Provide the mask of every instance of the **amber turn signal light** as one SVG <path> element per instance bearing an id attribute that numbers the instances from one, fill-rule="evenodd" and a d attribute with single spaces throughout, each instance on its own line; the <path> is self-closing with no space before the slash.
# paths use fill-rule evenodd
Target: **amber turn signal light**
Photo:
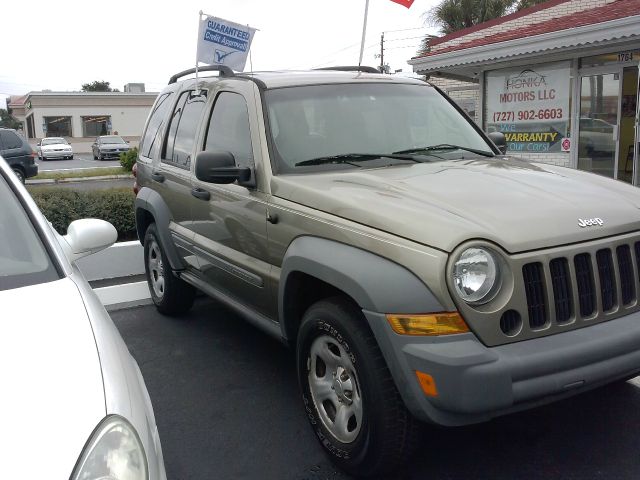
<path id="1" fill-rule="evenodd" d="M 419 315 L 409 314 L 387 314 L 386 317 L 392 328 L 397 333 L 403 335 L 425 335 L 430 336 L 456 334 L 469 332 L 469 328 L 461 316 L 458 312 L 440 312 L 442 313 L 424 314 Z"/>
<path id="2" fill-rule="evenodd" d="M 425 395 L 429 396 L 434 397 L 438 396 L 438 392 L 436 386 L 435 381 L 431 375 L 419 371 L 415 371 L 418 381 Z"/>

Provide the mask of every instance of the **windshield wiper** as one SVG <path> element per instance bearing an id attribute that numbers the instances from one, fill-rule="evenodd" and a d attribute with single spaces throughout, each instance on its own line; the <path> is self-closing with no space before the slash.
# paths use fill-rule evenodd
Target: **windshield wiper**
<path id="1" fill-rule="evenodd" d="M 454 150 L 456 149 L 468 151 L 482 156 L 491 157 L 496 155 L 492 152 L 484 151 L 462 146 L 450 144 L 440 144 L 428 146 L 414 148 L 393 152 L 395 154 L 416 154 L 420 152 L 440 150 Z"/>
<path id="2" fill-rule="evenodd" d="M 422 163 L 422 160 L 417 159 L 413 155 L 403 154 L 396 152 L 392 154 L 366 153 L 352 153 L 329 156 L 315 158 L 296 163 L 294 166 L 305 166 L 326 164 L 333 163 L 344 163 L 361 162 L 375 160 L 382 158 L 389 158 L 410 161 L 417 163 Z"/>

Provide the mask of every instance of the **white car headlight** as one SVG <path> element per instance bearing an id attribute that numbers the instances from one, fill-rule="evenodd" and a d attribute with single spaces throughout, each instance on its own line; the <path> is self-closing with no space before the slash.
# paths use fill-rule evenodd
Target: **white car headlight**
<path id="1" fill-rule="evenodd" d="M 122 417 L 114 415 L 105 418 L 96 429 L 87 443 L 71 476 L 71 480 L 105 479 L 114 480 L 148 480 L 147 459 L 141 442 L 134 428 Z"/>
<path id="2" fill-rule="evenodd" d="M 498 290 L 500 285 L 500 269 L 498 260 L 495 254 L 488 249 L 477 247 L 473 247 L 465 250 L 461 253 L 453 268 L 454 283 L 457 294 L 466 302 L 470 304 L 480 304 L 488 302 L 494 297 Z"/>

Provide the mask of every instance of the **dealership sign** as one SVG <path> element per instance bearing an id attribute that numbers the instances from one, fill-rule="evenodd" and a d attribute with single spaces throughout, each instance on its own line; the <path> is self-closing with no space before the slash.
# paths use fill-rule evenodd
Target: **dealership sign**
<path id="1" fill-rule="evenodd" d="M 509 152 L 543 153 L 563 151 L 562 142 L 567 136 L 569 122 L 570 72 L 569 61 L 541 66 L 526 67 L 488 72 L 486 76 L 486 99 L 487 111 L 486 122 L 488 131 L 504 132 Z"/>

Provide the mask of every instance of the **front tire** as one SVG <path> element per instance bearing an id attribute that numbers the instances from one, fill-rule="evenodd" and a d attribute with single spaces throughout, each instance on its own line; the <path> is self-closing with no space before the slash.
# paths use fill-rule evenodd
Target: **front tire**
<path id="1" fill-rule="evenodd" d="M 192 307 L 195 296 L 195 288 L 173 274 L 158 235 L 156 224 L 152 223 L 147 229 L 144 240 L 145 271 L 152 300 L 160 313 L 171 316 L 178 315 L 186 312 Z"/>
<path id="2" fill-rule="evenodd" d="M 297 364 L 299 381 L 307 416 L 320 442 L 335 464 L 347 472 L 360 477 L 382 476 L 391 472 L 405 462 L 416 443 L 418 426 L 404 405 L 374 337 L 358 307 L 340 296 L 313 304 L 304 315 L 297 339 Z"/>

